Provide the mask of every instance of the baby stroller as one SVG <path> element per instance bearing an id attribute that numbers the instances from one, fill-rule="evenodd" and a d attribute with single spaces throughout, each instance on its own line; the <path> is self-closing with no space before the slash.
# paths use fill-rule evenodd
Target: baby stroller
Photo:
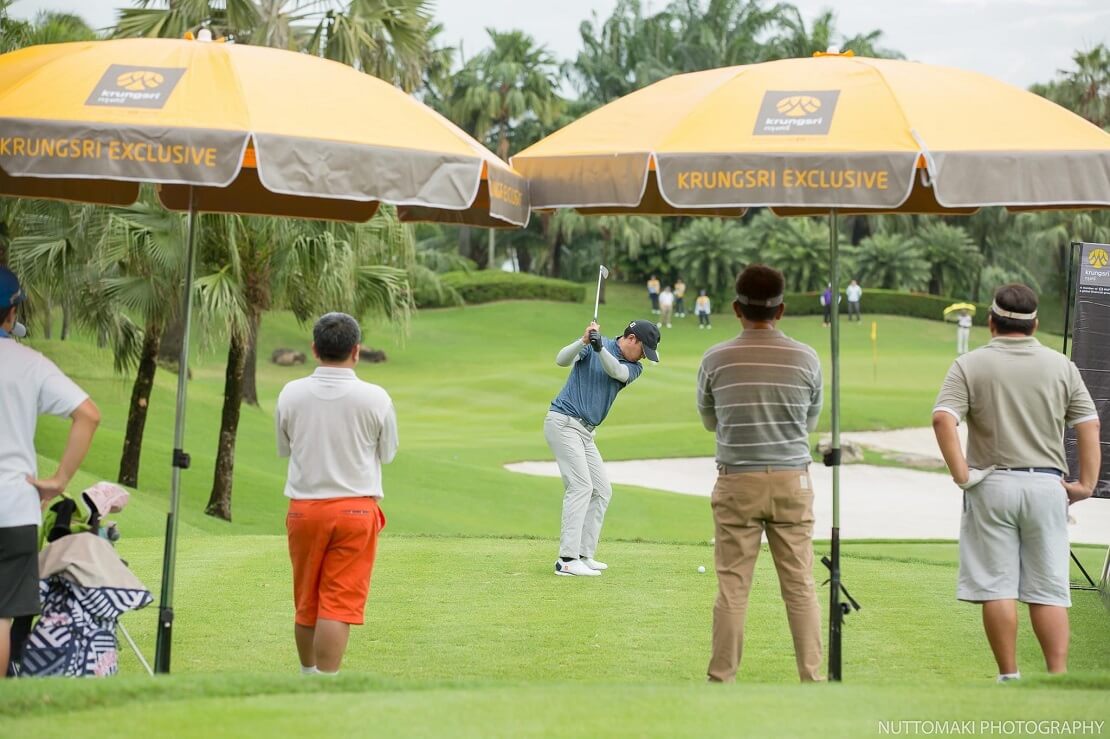
<path id="1" fill-rule="evenodd" d="M 127 567 L 111 545 L 120 537 L 113 523 L 102 527 L 101 516 L 121 511 L 129 497 L 125 489 L 110 483 L 101 482 L 83 492 L 79 501 L 64 495 L 52 505 L 44 517 L 40 555 L 40 594 L 44 607 L 22 650 L 20 674 L 24 676 L 109 676 L 118 672 L 118 644 L 116 634 L 118 620 L 123 613 L 144 607 L 153 601 L 152 595 Z"/>

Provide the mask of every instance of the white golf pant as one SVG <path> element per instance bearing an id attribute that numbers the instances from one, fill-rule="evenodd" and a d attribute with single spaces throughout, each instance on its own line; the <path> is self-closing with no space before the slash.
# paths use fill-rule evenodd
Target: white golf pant
<path id="1" fill-rule="evenodd" d="M 957 330 L 957 354 L 961 355 L 969 351 L 969 346 L 970 328 L 958 327 Z"/>
<path id="2" fill-rule="evenodd" d="M 550 410 L 544 420 L 544 436 L 556 459 L 565 488 L 563 507 L 559 557 L 594 557 L 605 515 L 612 495 L 612 488 L 592 434 L 578 420 Z"/>

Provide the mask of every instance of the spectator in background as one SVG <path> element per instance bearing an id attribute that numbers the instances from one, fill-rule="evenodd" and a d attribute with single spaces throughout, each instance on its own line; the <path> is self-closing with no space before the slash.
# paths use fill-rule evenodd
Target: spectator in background
<path id="1" fill-rule="evenodd" d="M 675 312 L 678 318 L 684 318 L 686 314 L 685 313 L 684 296 L 686 291 L 686 286 L 683 280 L 680 277 L 675 283 L 674 287 L 675 307 Z"/>
<path id="2" fill-rule="evenodd" d="M 675 297 L 670 286 L 664 288 L 659 297 L 660 317 L 660 325 L 670 328 L 671 324 Z"/>
<path id="3" fill-rule="evenodd" d="M 699 329 L 707 329 L 711 328 L 710 318 L 711 308 L 711 303 L 706 290 L 700 290 L 695 302 L 695 312 L 699 321 Z"/>
<path id="4" fill-rule="evenodd" d="M 850 283 L 846 290 L 849 321 L 852 321 L 854 315 L 857 322 L 861 322 L 861 308 L 860 304 L 862 293 L 862 289 L 857 280 L 853 279 Z"/>
<path id="5" fill-rule="evenodd" d="M 964 310 L 959 313 L 957 320 L 957 356 L 965 354 L 969 351 L 969 339 L 973 321 L 971 316 L 968 311 Z"/>
<path id="6" fill-rule="evenodd" d="M 660 282 L 655 275 L 652 275 L 647 282 L 647 289 L 651 306 L 652 314 L 659 314 L 660 312 L 659 306 Z"/>

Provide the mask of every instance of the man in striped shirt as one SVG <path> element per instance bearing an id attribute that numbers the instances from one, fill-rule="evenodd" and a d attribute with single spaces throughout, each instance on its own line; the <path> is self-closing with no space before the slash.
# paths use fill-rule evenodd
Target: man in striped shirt
<path id="1" fill-rule="evenodd" d="M 820 617 L 813 574 L 813 490 L 809 472 L 809 433 L 816 428 L 822 400 L 821 364 L 813 348 L 784 336 L 776 327 L 785 310 L 783 299 L 785 283 L 782 273 L 764 265 L 751 265 L 737 277 L 734 310 L 744 329 L 738 337 L 711 347 L 703 357 L 698 376 L 698 408 L 705 428 L 715 432 L 719 475 L 711 497 L 716 532 L 715 561 L 719 590 L 714 608 L 712 654 L 707 673 L 711 682 L 733 682 L 742 654 L 744 623 L 754 568 L 764 532 L 767 536 L 791 628 L 800 680 L 821 681 Z"/>

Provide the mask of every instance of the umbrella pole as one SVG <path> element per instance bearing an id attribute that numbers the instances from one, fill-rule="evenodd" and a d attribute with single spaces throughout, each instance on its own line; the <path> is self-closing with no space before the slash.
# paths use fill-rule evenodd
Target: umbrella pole
<path id="1" fill-rule="evenodd" d="M 828 679 L 839 682 L 841 678 L 841 629 L 844 614 L 840 600 L 840 473 L 840 382 L 839 351 L 839 266 L 837 212 L 832 208 L 829 215 L 830 240 L 831 298 L 831 451 L 825 463 L 832 466 L 832 524 L 830 544 L 831 549 L 830 576 L 830 601 Z"/>
<path id="2" fill-rule="evenodd" d="M 185 275 L 183 305 L 183 334 L 179 360 L 171 486 L 170 510 L 167 517 L 159 611 L 159 620 L 156 636 L 155 669 L 157 673 L 168 674 L 170 670 L 173 613 L 173 594 L 178 528 L 178 514 L 180 499 L 181 471 L 189 467 L 190 457 L 183 450 L 184 439 L 191 314 L 195 261 L 194 247 L 196 226 L 196 214 L 193 187 L 189 189 L 189 207 L 186 231 Z"/>

